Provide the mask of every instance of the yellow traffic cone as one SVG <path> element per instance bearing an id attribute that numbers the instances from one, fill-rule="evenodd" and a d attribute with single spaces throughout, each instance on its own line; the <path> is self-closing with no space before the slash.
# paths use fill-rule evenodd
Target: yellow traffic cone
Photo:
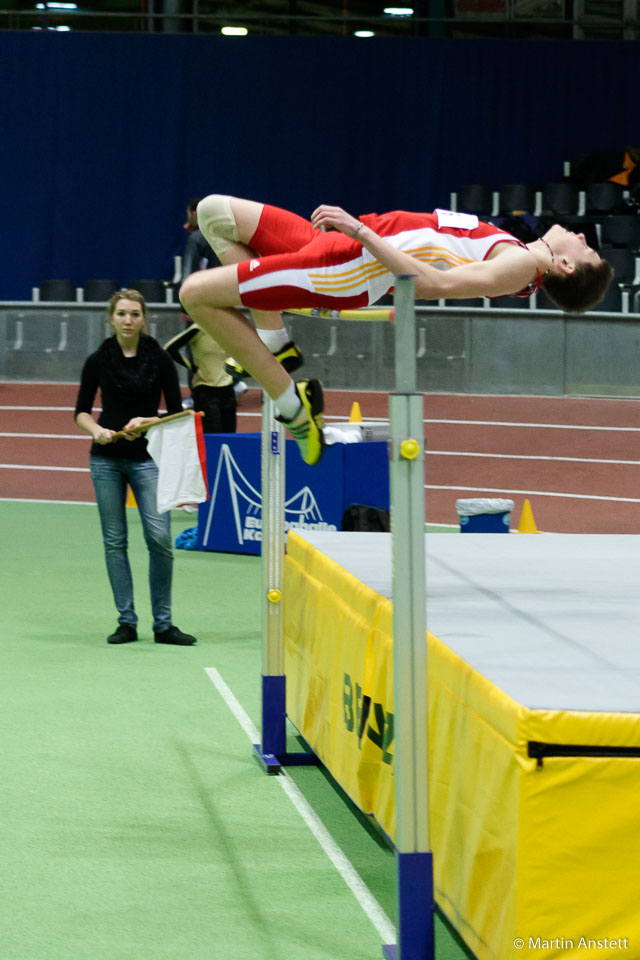
<path id="1" fill-rule="evenodd" d="M 524 502 L 518 527 L 518 533 L 536 534 L 538 531 L 534 519 L 532 510 L 529 499 L 525 499 Z"/>
<path id="2" fill-rule="evenodd" d="M 359 402 L 354 401 L 352 405 L 349 422 L 363 422 L 363 420 L 360 408 Z"/>
<path id="3" fill-rule="evenodd" d="M 136 507 L 137 505 L 132 489 L 128 487 L 127 492 L 126 507 Z"/>

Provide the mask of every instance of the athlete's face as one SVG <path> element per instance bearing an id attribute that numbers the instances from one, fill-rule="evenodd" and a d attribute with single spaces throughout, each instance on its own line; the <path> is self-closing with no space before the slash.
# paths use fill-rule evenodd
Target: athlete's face
<path id="1" fill-rule="evenodd" d="M 598 253 L 588 245 L 584 234 L 571 232 L 557 223 L 544 234 L 544 238 L 551 248 L 554 254 L 556 263 L 560 263 L 563 259 L 575 266 L 585 263 L 595 265 L 601 260 Z"/>

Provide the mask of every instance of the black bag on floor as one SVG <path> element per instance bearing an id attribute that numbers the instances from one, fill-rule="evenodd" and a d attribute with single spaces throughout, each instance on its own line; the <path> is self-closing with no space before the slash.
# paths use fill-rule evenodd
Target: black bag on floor
<path id="1" fill-rule="evenodd" d="M 341 531 L 380 532 L 390 532 L 390 517 L 388 509 L 359 504 L 351 504 L 343 513 Z"/>

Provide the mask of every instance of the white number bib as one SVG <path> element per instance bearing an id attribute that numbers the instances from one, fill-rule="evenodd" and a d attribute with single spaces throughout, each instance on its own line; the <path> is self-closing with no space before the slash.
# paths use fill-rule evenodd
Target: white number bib
<path id="1" fill-rule="evenodd" d="M 467 229 L 472 230 L 478 227 L 479 221 L 476 215 L 469 214 L 439 209 L 434 211 L 437 216 L 439 228 L 450 228 Z"/>

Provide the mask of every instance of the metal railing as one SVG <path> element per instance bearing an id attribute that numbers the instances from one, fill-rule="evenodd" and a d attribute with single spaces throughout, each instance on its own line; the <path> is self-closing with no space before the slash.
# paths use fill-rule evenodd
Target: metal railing
<path id="1" fill-rule="evenodd" d="M 418 387 L 421 391 L 447 393 L 640 397 L 640 314 L 594 312 L 583 316 L 568 316 L 556 310 L 417 306 L 416 311 L 416 352 Z M 85 359 L 109 333 L 102 304 L 0 302 L 0 380 L 37 380 L 77 382 Z M 395 382 L 393 329 L 391 324 L 363 324 L 359 321 L 320 319 L 285 314 L 285 322 L 292 338 L 301 345 L 305 358 L 305 376 L 321 379 L 328 389 L 392 390 Z M 148 316 L 149 332 L 164 344 L 182 328 L 179 305 L 150 304 Z"/>
<path id="2" fill-rule="evenodd" d="M 526 0 L 505 0 L 501 12 L 487 14 L 479 13 L 465 14 L 462 6 L 455 17 L 436 13 L 406 16 L 372 15 L 340 5 L 335 9 L 318 7 L 318 14 L 294 12 L 295 8 L 280 13 L 251 8 L 251 3 L 243 4 L 238 12 L 211 12 L 208 4 L 192 0 L 191 12 L 181 12 L 179 4 L 160 4 L 149 0 L 146 11 L 68 10 L 24 8 L 17 7 L 0 11 L 0 28 L 7 30 L 29 30 L 34 29 L 161 33 L 218 33 L 225 25 L 243 25 L 254 35 L 298 35 L 338 36 L 352 34 L 357 30 L 371 30 L 378 36 L 501 37 L 532 37 L 554 39 L 605 39 L 638 40 L 638 17 L 637 0 L 622 0 L 617 4 L 595 5 L 585 0 L 574 0 L 570 5 L 557 1 L 557 15 L 539 16 Z"/>

